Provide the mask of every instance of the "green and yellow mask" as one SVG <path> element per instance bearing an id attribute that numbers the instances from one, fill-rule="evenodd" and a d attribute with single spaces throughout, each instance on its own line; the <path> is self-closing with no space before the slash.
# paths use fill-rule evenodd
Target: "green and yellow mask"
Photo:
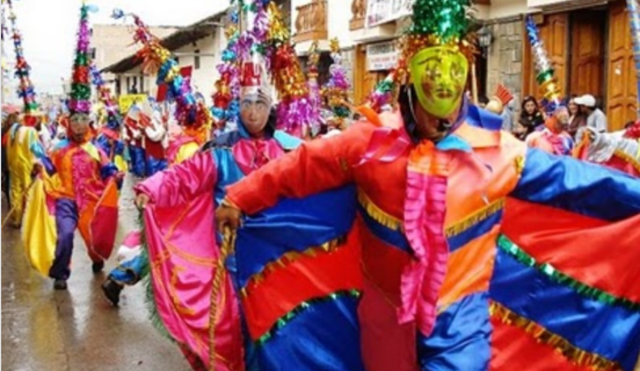
<path id="1" fill-rule="evenodd" d="M 426 112 L 440 119 L 445 119 L 455 112 L 462 99 L 469 69 L 468 59 L 457 48 L 449 46 L 435 46 L 423 49 L 416 53 L 409 61 L 410 74 L 417 93 L 419 103 L 424 108 Z"/>

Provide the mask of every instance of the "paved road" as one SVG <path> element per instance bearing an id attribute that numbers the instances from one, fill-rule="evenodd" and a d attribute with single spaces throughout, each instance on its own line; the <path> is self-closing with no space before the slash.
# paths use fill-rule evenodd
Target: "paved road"
<path id="1" fill-rule="evenodd" d="M 103 298 L 100 286 L 106 277 L 105 273 L 93 275 L 83 242 L 80 237 L 76 235 L 69 290 L 65 292 L 54 291 L 52 281 L 41 276 L 29 267 L 24 253 L 19 242 L 20 233 L 7 226 L 2 232 L 2 371 L 17 371 L 186 371 L 190 369 L 177 347 L 168 340 L 160 336 L 150 323 L 145 306 L 142 286 L 125 289 L 119 308 L 114 308 Z M 131 192 L 125 192 L 120 203 L 129 207 L 122 207 L 118 241 L 134 226 L 135 212 L 131 205 Z M 7 212 L 6 199 L 2 199 L 2 216 Z M 111 260 L 107 265 L 107 270 L 115 265 Z"/>

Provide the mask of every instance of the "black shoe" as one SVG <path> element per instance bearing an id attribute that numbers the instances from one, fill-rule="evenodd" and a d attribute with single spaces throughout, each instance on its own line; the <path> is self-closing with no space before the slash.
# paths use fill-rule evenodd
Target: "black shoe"
<path id="1" fill-rule="evenodd" d="M 94 262 L 92 265 L 92 270 L 94 274 L 96 274 L 102 271 L 104 267 L 104 262 L 102 261 L 100 262 Z"/>
<path id="2" fill-rule="evenodd" d="M 54 289 L 57 290 L 67 290 L 67 284 L 66 280 L 62 279 L 55 279 L 54 284 Z"/>
<path id="3" fill-rule="evenodd" d="M 111 279 L 107 279 L 101 286 L 104 293 L 106 297 L 114 306 L 118 306 L 119 300 L 119 295 L 123 288 L 124 287 Z"/>

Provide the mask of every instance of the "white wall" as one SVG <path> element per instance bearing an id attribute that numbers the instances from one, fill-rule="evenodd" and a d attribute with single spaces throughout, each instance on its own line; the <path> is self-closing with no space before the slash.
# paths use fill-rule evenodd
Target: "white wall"
<path id="1" fill-rule="evenodd" d="M 489 13 L 489 17 L 492 19 L 509 17 L 527 13 L 528 9 L 527 0 L 492 0 Z"/>

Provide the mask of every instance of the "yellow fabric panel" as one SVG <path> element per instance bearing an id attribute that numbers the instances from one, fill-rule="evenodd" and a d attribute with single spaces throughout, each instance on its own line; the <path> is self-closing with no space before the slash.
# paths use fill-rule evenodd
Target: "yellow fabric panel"
<path id="1" fill-rule="evenodd" d="M 44 181 L 40 178 L 37 178 L 27 194 L 27 201 L 23 220 L 22 233 L 22 241 L 29 261 L 34 268 L 44 276 L 48 276 L 49 272 L 54 260 L 57 236 L 55 216 L 49 213 L 46 203 L 46 198 Z"/>

